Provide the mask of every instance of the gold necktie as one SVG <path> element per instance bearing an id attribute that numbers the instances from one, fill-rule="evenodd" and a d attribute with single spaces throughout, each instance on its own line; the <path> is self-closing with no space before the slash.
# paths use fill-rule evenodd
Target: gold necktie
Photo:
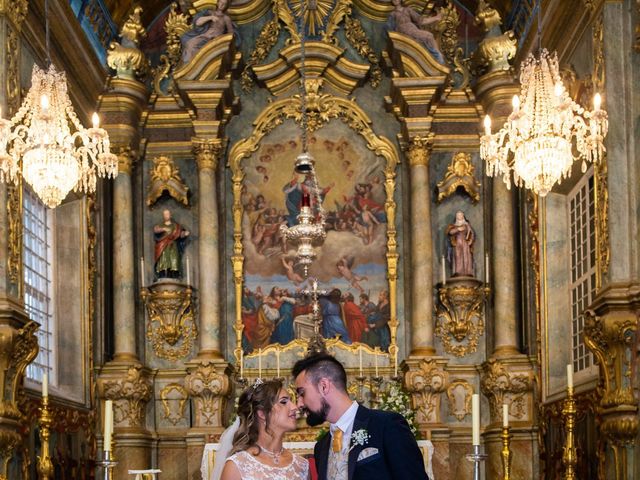
<path id="1" fill-rule="evenodd" d="M 342 444 L 343 432 L 340 428 L 336 428 L 333 433 L 332 444 L 332 449 L 334 453 L 339 453 L 342 449 Z"/>

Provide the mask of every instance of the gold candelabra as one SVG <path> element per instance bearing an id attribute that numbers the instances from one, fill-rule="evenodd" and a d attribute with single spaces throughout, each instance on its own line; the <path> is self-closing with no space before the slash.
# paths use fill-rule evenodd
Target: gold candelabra
<path id="1" fill-rule="evenodd" d="M 49 447 L 50 429 L 53 422 L 53 418 L 49 406 L 49 400 L 48 396 L 44 396 L 42 400 L 42 406 L 40 410 L 40 436 L 42 448 L 42 455 L 38 456 L 37 471 L 38 471 L 40 480 L 47 480 L 53 477 L 53 466 L 49 451 Z"/>
<path id="2" fill-rule="evenodd" d="M 562 411 L 565 427 L 565 444 L 563 448 L 563 462 L 565 469 L 563 478 L 566 480 L 576 480 L 575 470 L 577 459 L 574 436 L 575 424 L 577 413 L 577 409 L 575 400 L 573 386 L 567 387 L 567 397 L 564 402 Z"/>
<path id="3" fill-rule="evenodd" d="M 511 480 L 511 469 L 512 453 L 510 449 L 510 441 L 512 437 L 510 433 L 510 429 L 508 426 L 502 428 L 501 436 L 502 442 L 502 447 L 501 454 L 503 469 L 503 480 Z"/>

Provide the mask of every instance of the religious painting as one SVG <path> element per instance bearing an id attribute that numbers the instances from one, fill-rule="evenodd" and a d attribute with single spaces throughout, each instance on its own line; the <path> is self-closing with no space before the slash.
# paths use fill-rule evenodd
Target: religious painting
<path id="1" fill-rule="evenodd" d="M 280 227 L 296 225 L 304 195 L 314 193 L 311 178 L 295 173 L 293 168 L 296 158 L 302 151 L 301 140 L 288 129 L 277 129 L 265 137 L 251 156 L 243 161 L 244 178 L 241 186 L 242 222 L 242 242 L 244 257 L 244 271 L 241 313 L 243 327 L 242 350 L 247 354 L 275 344 L 286 345 L 297 340 L 306 340 L 314 334 L 310 297 L 303 293 L 311 288 L 311 279 L 317 279 L 320 291 L 321 333 L 326 339 L 337 338 L 347 346 L 358 342 L 388 352 L 392 340 L 389 325 L 391 314 L 389 288 L 387 276 L 387 224 L 385 178 L 386 159 L 369 150 L 363 139 L 338 122 L 311 134 L 308 139 L 308 150 L 314 158 L 322 207 L 325 213 L 327 236 L 323 245 L 316 249 L 317 257 L 310 268 L 308 277 L 297 267 L 294 248 L 287 244 Z"/>

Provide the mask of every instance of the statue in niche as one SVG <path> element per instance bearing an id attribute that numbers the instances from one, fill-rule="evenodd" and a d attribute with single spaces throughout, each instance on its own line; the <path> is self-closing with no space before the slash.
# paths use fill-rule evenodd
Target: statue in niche
<path id="1" fill-rule="evenodd" d="M 174 221 L 171 214 L 170 210 L 166 209 L 162 213 L 163 217 L 162 222 L 153 227 L 155 242 L 154 259 L 155 263 L 154 267 L 154 271 L 157 278 L 182 278 L 181 262 L 187 237 L 190 235 L 190 232 Z"/>
<path id="2" fill-rule="evenodd" d="M 233 33 L 233 24 L 226 10 L 229 4 L 229 0 L 218 0 L 217 7 L 215 11 L 208 9 L 201 12 L 196 15 L 193 22 L 194 28 L 182 36 L 181 41 L 183 45 L 182 60 L 183 64 L 189 62 L 204 45 L 211 40 L 227 33 Z"/>
<path id="3" fill-rule="evenodd" d="M 430 25 L 437 24 L 442 18 L 441 13 L 427 17 L 419 14 L 409 6 L 402 6 L 402 0 L 392 0 L 394 9 L 389 17 L 389 27 L 393 30 L 406 35 L 414 39 L 423 44 L 435 59 L 441 64 L 445 63 L 444 57 L 440 49 L 437 41 L 433 33 L 426 29 Z"/>
<path id="4" fill-rule="evenodd" d="M 463 276 L 470 277 L 474 276 L 473 248 L 475 240 L 475 233 L 462 211 L 457 211 L 455 217 L 455 222 L 447 226 L 446 231 L 448 241 L 447 244 L 447 254 L 451 269 L 452 277 L 459 277 Z"/>

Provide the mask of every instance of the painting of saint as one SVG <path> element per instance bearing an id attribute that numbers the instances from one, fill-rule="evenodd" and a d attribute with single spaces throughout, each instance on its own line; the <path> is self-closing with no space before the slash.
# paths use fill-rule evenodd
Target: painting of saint
<path id="1" fill-rule="evenodd" d="M 310 282 L 296 264 L 296 250 L 286 243 L 281 228 L 297 224 L 304 196 L 309 195 L 312 211 L 316 210 L 315 202 L 320 199 L 325 214 L 327 235 L 324 244 L 316 250 L 317 257 L 310 268 L 309 277 L 317 279 L 322 293 L 319 298 L 320 313 L 322 318 L 321 333 L 325 338 L 337 338 L 346 345 L 359 342 L 388 351 L 390 343 L 386 244 L 387 216 L 385 210 L 386 195 L 384 170 L 386 160 L 373 154 L 360 137 L 329 131 L 325 128 L 309 137 L 309 151 L 316 161 L 317 188 L 311 177 L 295 173 L 293 169 L 296 157 L 300 154 L 300 140 L 287 138 L 290 131 L 275 130 L 265 138 L 257 151 L 243 163 L 245 175 L 241 193 L 243 209 L 242 225 L 245 266 L 242 321 L 244 325 L 243 348 L 246 353 L 274 344 L 285 345 L 299 338 L 308 338 L 313 332 L 310 298 L 305 293 L 310 287 Z M 378 303 L 362 303 L 363 297 L 379 299 Z"/>

